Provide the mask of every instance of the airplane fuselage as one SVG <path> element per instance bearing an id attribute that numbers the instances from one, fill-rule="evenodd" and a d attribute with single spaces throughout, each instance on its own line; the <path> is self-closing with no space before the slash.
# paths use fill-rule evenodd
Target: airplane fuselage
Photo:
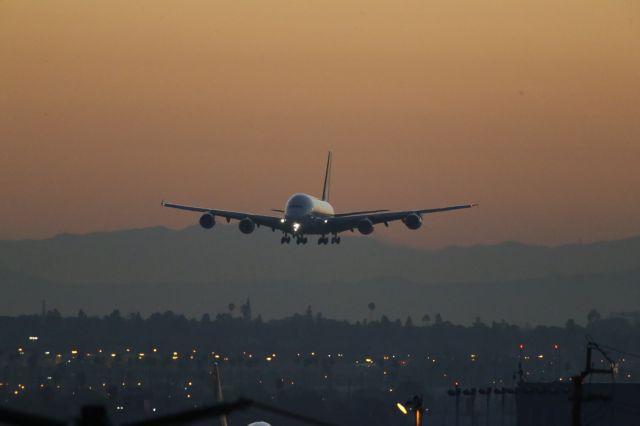
<path id="1" fill-rule="evenodd" d="M 285 208 L 284 213 L 283 223 L 288 224 L 293 234 L 324 234 L 329 233 L 327 223 L 327 218 L 333 217 L 335 213 L 333 208 L 330 203 L 304 193 L 296 193 L 288 199 Z"/>

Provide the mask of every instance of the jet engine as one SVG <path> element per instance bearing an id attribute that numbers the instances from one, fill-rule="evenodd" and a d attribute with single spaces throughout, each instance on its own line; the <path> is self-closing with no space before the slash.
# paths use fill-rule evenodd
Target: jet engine
<path id="1" fill-rule="evenodd" d="M 415 230 L 421 227 L 422 225 L 422 218 L 419 214 L 415 213 L 412 213 L 405 217 L 403 221 L 407 228 L 412 229 L 410 230 Z"/>
<path id="2" fill-rule="evenodd" d="M 374 226 L 372 222 L 369 218 L 364 218 L 358 223 L 357 228 L 360 233 L 364 235 L 366 235 L 371 234 L 374 230 Z"/>
<path id="3" fill-rule="evenodd" d="M 199 220 L 199 224 L 204 228 L 206 229 L 210 229 L 214 227 L 215 225 L 215 216 L 209 213 L 206 213 L 201 216 Z"/>
<path id="4" fill-rule="evenodd" d="M 256 226 L 254 220 L 253 222 L 250 218 L 246 217 L 239 222 L 239 229 L 242 233 L 246 234 L 250 234 L 254 231 Z"/>

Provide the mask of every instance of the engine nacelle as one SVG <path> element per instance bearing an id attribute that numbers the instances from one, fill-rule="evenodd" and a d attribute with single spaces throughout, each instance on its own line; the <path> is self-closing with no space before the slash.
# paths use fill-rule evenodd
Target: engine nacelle
<path id="1" fill-rule="evenodd" d="M 374 226 L 372 222 L 369 218 L 365 218 L 360 221 L 357 226 L 358 231 L 362 234 L 365 235 L 371 234 L 374 230 Z"/>
<path id="2" fill-rule="evenodd" d="M 256 225 L 254 221 L 247 217 L 246 217 L 239 222 L 239 229 L 242 233 L 247 234 L 248 234 L 252 233 L 255 229 Z"/>
<path id="3" fill-rule="evenodd" d="M 404 218 L 404 223 L 406 227 L 412 230 L 416 230 L 422 226 L 422 218 L 419 214 L 415 213 L 410 214 Z"/>
<path id="4" fill-rule="evenodd" d="M 210 229 L 214 227 L 215 225 L 215 216 L 209 213 L 206 213 L 201 216 L 199 220 L 199 224 L 204 228 L 206 229 Z"/>

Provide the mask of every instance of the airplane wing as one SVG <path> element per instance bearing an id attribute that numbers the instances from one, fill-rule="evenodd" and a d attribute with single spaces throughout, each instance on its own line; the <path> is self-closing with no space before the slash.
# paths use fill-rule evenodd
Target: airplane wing
<path id="1" fill-rule="evenodd" d="M 358 214 L 346 216 L 337 216 L 329 219 L 333 232 L 342 232 L 347 230 L 351 230 L 357 227 L 360 221 L 367 218 L 374 224 L 386 223 L 399 220 L 403 220 L 408 216 L 412 214 L 424 215 L 441 212 L 477 207 L 478 203 L 467 204 L 437 208 L 413 210 L 391 212 L 387 211 L 381 211 L 377 213 L 365 214 Z"/>
<path id="2" fill-rule="evenodd" d="M 334 214 L 334 217 L 342 217 L 359 215 L 377 213 L 383 212 L 387 212 L 390 210 L 384 209 L 382 210 L 361 211 L 353 212 L 348 212 L 344 213 Z"/>
<path id="3" fill-rule="evenodd" d="M 284 230 L 284 226 L 281 222 L 279 217 L 253 214 L 251 213 L 222 210 L 178 204 L 169 203 L 162 201 L 162 206 L 165 207 L 177 209 L 211 214 L 211 215 L 225 218 L 228 223 L 231 219 L 240 220 L 247 218 L 251 219 L 257 226 L 264 226 L 275 229 Z"/>

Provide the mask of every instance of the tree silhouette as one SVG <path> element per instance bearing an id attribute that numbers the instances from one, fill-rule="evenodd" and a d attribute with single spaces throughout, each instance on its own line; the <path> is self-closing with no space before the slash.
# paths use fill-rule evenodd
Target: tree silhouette
<path id="1" fill-rule="evenodd" d="M 373 313 L 376 307 L 375 303 L 374 302 L 370 302 L 368 305 L 369 313 L 369 322 L 373 321 L 372 320 Z"/>
<path id="2" fill-rule="evenodd" d="M 596 322 L 601 320 L 601 316 L 599 312 L 594 308 L 592 308 L 589 312 L 587 316 L 588 323 L 591 323 Z"/>
<path id="3" fill-rule="evenodd" d="M 442 317 L 440 313 L 437 313 L 435 317 L 435 324 L 438 325 L 442 324 L 443 322 L 443 321 Z"/>
<path id="4" fill-rule="evenodd" d="M 247 297 L 246 303 L 242 305 L 241 306 L 240 308 L 242 316 L 245 321 L 251 321 L 252 319 L 252 312 L 251 305 L 249 297 Z"/>
<path id="5" fill-rule="evenodd" d="M 313 317 L 313 313 L 311 305 L 308 305 L 305 311 L 305 316 L 307 320 L 312 321 Z"/>
<path id="6" fill-rule="evenodd" d="M 414 327 L 413 326 L 413 321 L 411 316 L 408 316 L 406 319 L 404 326 L 408 328 Z"/>
<path id="7" fill-rule="evenodd" d="M 431 321 L 430 315 L 428 314 L 424 314 L 422 318 L 422 322 L 423 322 L 425 326 L 428 326 Z"/>
<path id="8" fill-rule="evenodd" d="M 232 301 L 230 304 L 229 302 L 228 309 L 229 311 L 232 316 L 234 309 L 235 311 L 236 306 Z"/>

